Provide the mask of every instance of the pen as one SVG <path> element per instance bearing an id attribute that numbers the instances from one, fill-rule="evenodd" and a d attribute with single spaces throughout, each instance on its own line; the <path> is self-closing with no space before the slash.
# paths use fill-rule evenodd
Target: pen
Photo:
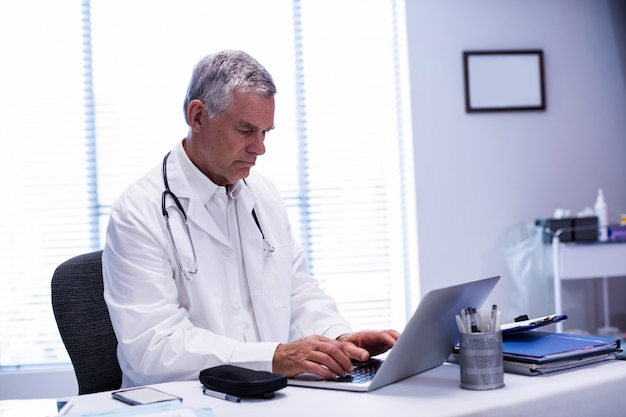
<path id="1" fill-rule="evenodd" d="M 480 330 L 477 325 L 476 320 L 476 316 L 477 312 L 476 308 L 471 308 L 470 312 L 471 326 L 471 333 L 480 332 Z"/>
<path id="2" fill-rule="evenodd" d="M 496 324 L 495 331 L 501 331 L 501 311 L 498 310 L 496 314 Z"/>
<path id="3" fill-rule="evenodd" d="M 216 391 L 206 388 L 204 388 L 203 391 L 204 395 L 210 396 L 216 398 L 222 399 L 227 401 L 234 402 L 238 403 L 241 402 L 241 398 L 236 396 Z"/>
<path id="4" fill-rule="evenodd" d="M 498 309 L 496 304 L 494 304 L 492 305 L 491 314 L 491 331 L 497 331 L 500 330 L 496 328 L 496 318 Z"/>
<path id="5" fill-rule="evenodd" d="M 457 325 L 458 328 L 460 333 L 467 333 L 465 329 L 465 327 L 461 318 L 459 315 L 456 315 L 456 319 Z"/>

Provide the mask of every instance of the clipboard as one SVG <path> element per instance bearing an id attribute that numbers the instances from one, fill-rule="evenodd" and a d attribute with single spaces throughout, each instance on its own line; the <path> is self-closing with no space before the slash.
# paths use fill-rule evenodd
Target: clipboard
<path id="1" fill-rule="evenodd" d="M 552 314 L 546 316 L 503 324 L 501 326 L 501 331 L 503 335 L 521 333 L 527 332 L 535 329 L 541 327 L 563 321 L 567 319 L 567 315 L 563 314 L 563 315 Z"/>

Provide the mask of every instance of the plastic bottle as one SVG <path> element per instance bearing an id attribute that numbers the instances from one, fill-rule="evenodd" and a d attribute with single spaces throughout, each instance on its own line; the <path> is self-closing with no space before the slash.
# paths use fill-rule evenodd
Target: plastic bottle
<path id="1" fill-rule="evenodd" d="M 608 241 L 608 213 L 606 201 L 605 201 L 602 189 L 599 189 L 596 201 L 594 207 L 595 213 L 598 218 L 598 241 Z"/>

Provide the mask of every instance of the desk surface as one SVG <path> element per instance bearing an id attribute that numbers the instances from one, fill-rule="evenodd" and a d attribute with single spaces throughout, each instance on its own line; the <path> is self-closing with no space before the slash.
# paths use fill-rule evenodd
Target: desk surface
<path id="1" fill-rule="evenodd" d="M 290 386 L 278 392 L 273 400 L 244 400 L 240 403 L 233 403 L 202 395 L 201 383 L 194 381 L 166 383 L 154 385 L 160 389 L 181 396 L 185 405 L 193 407 L 211 407 L 216 417 L 274 416 L 325 416 L 350 415 L 356 413 L 361 416 L 454 416 L 514 416 L 549 415 L 553 417 L 561 416 L 622 415 L 626 414 L 626 396 L 623 391 L 626 384 L 626 361 L 614 360 L 547 375 L 531 377 L 505 373 L 505 387 L 490 391 L 470 391 L 459 388 L 459 365 L 446 364 L 418 375 L 369 393 L 358 393 L 295 387 Z M 77 396 L 70 413 L 101 411 L 129 406 L 112 399 L 109 392 Z"/>

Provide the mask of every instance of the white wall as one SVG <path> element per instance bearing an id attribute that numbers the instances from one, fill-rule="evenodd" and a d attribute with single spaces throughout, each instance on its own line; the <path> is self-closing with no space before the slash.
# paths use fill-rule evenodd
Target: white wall
<path id="1" fill-rule="evenodd" d="M 488 301 L 501 304 L 508 319 L 525 312 L 507 311 L 511 296 L 517 296 L 503 254 L 513 231 L 520 224 L 551 216 L 555 208 L 570 208 L 574 213 L 594 203 L 598 188 L 603 188 L 609 207 L 610 222 L 618 222 L 620 213 L 626 213 L 626 96 L 623 41 L 615 32 L 623 34 L 624 9 L 617 1 L 595 0 L 406 0 L 416 175 L 417 212 L 421 287 L 423 293 L 433 288 L 491 275 L 502 275 L 502 280 Z M 462 51 L 481 49 L 540 49 L 544 50 L 547 111 L 470 114 L 465 113 Z M 565 300 L 566 313 L 576 308 L 577 299 Z M 625 287 L 618 280 L 611 284 L 623 296 Z M 624 317 L 623 311 L 613 311 L 613 316 Z"/>

